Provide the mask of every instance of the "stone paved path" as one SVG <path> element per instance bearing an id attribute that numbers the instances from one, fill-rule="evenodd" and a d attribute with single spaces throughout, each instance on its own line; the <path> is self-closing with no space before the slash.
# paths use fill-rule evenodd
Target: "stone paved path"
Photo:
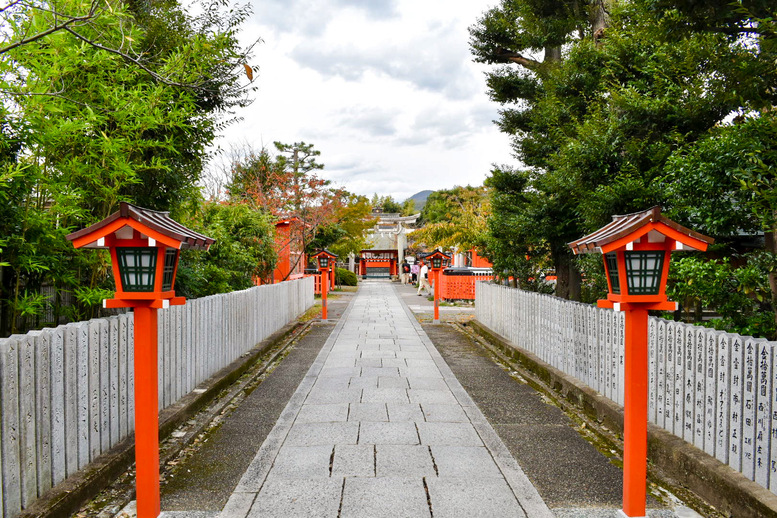
<path id="1" fill-rule="evenodd" d="M 225 506 L 221 517 L 433 517 L 517 517 L 540 518 L 554 516 L 455 377 L 390 283 L 363 282 L 360 289 Z"/>

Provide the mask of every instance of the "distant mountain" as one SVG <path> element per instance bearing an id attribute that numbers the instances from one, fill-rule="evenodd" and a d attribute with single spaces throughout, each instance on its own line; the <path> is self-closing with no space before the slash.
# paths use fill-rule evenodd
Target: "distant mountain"
<path id="1" fill-rule="evenodd" d="M 412 199 L 414 202 L 416 212 L 420 212 L 423 208 L 429 195 L 435 191 L 429 190 L 423 190 L 409 197 L 408 199 Z"/>

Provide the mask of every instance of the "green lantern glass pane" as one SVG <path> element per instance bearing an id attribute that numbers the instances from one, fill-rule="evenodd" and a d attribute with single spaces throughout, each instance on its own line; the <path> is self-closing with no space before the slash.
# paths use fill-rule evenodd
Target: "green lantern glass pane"
<path id="1" fill-rule="evenodd" d="M 661 279 L 665 254 L 665 251 L 631 251 L 625 253 L 625 258 L 628 293 L 631 295 L 654 295 L 659 293 Z"/>
<path id="2" fill-rule="evenodd" d="M 433 258 L 432 260 L 433 268 L 437 269 L 441 268 L 442 263 L 442 259 L 440 258 Z"/>
<path id="3" fill-rule="evenodd" d="M 119 263 L 119 270 L 123 291 L 130 292 L 150 292 L 154 291 L 154 286 L 157 255 L 157 248 L 118 247 L 116 250 Z"/>
<path id="4" fill-rule="evenodd" d="M 327 268 L 329 260 L 328 257 L 322 256 L 319 257 L 319 262 L 320 268 Z"/>
<path id="5" fill-rule="evenodd" d="M 604 255 L 607 266 L 611 288 L 613 294 L 619 294 L 621 293 L 619 281 L 618 270 L 617 256 L 615 252 L 611 252 Z"/>
<path id="6" fill-rule="evenodd" d="M 173 283 L 176 263 L 178 258 L 178 250 L 172 249 L 167 249 L 165 253 L 165 260 L 163 274 L 163 278 L 162 291 L 168 291 L 172 290 Z"/>

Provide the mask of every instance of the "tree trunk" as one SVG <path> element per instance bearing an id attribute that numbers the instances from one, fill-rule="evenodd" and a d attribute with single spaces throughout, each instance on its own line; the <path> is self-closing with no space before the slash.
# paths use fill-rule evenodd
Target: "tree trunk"
<path id="1" fill-rule="evenodd" d="M 580 301 L 581 295 L 581 275 L 575 265 L 571 251 L 563 250 L 555 250 L 551 252 L 557 277 L 556 286 L 556 296 L 567 299 Z"/>
<path id="2" fill-rule="evenodd" d="M 774 313 L 775 324 L 777 325 L 777 272 L 771 270 L 768 275 L 768 280 L 771 293 L 772 309 Z M 765 249 L 772 254 L 777 254 L 777 229 L 772 229 L 765 232 Z"/>
<path id="3" fill-rule="evenodd" d="M 10 325 L 10 308 L 7 300 L 4 300 L 8 293 L 10 293 L 10 275 L 5 275 L 4 273 L 7 267 L 0 266 L 0 337 L 8 336 Z"/>
<path id="4" fill-rule="evenodd" d="M 561 52 L 561 46 L 556 46 L 554 47 L 545 47 L 545 51 L 543 63 L 555 62 L 560 62 L 562 57 Z"/>
<path id="5" fill-rule="evenodd" d="M 589 8 L 589 15 L 594 41 L 597 46 L 602 45 L 606 30 L 610 24 L 610 8 L 616 4 L 616 0 L 595 0 Z"/>

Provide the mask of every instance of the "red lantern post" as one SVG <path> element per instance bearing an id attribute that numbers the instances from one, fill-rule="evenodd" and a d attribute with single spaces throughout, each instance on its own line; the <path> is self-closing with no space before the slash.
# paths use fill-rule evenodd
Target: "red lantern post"
<path id="1" fill-rule="evenodd" d="M 685 250 L 705 251 L 714 240 L 686 228 L 662 215 L 659 206 L 643 212 L 613 217 L 613 221 L 601 229 L 569 244 L 575 254 L 597 252 L 603 255 L 609 290 L 607 299 L 598 301 L 599 306 L 625 312 L 624 462 L 623 495 L 623 513 L 629 517 L 645 517 L 647 440 L 648 385 L 648 310 L 676 310 L 676 303 L 668 301 L 665 292 L 671 252 Z"/>
<path id="2" fill-rule="evenodd" d="M 451 259 L 450 255 L 444 253 L 439 250 L 437 250 L 425 257 L 431 264 L 431 268 L 433 273 L 434 287 L 434 310 L 433 323 L 439 323 L 439 310 L 440 288 L 440 277 L 444 259 Z"/>
<path id="3" fill-rule="evenodd" d="M 322 321 L 327 321 L 328 319 L 327 295 L 328 289 L 330 264 L 333 266 L 337 256 L 327 250 L 321 250 L 312 256 L 312 259 L 316 259 L 318 261 L 321 281 L 322 305 Z"/>
<path id="4" fill-rule="evenodd" d="M 115 298 L 102 301 L 105 308 L 132 307 L 134 315 L 135 437 L 137 514 L 139 518 L 156 518 L 160 513 L 158 432 L 157 309 L 186 303 L 184 297 L 175 297 L 174 286 L 180 249 L 187 248 L 207 250 L 214 240 L 193 231 L 170 219 L 167 212 L 159 212 L 141 208 L 122 202 L 118 211 L 102 221 L 67 236 L 76 248 L 106 248 L 110 250 L 114 278 L 116 287 Z"/>

